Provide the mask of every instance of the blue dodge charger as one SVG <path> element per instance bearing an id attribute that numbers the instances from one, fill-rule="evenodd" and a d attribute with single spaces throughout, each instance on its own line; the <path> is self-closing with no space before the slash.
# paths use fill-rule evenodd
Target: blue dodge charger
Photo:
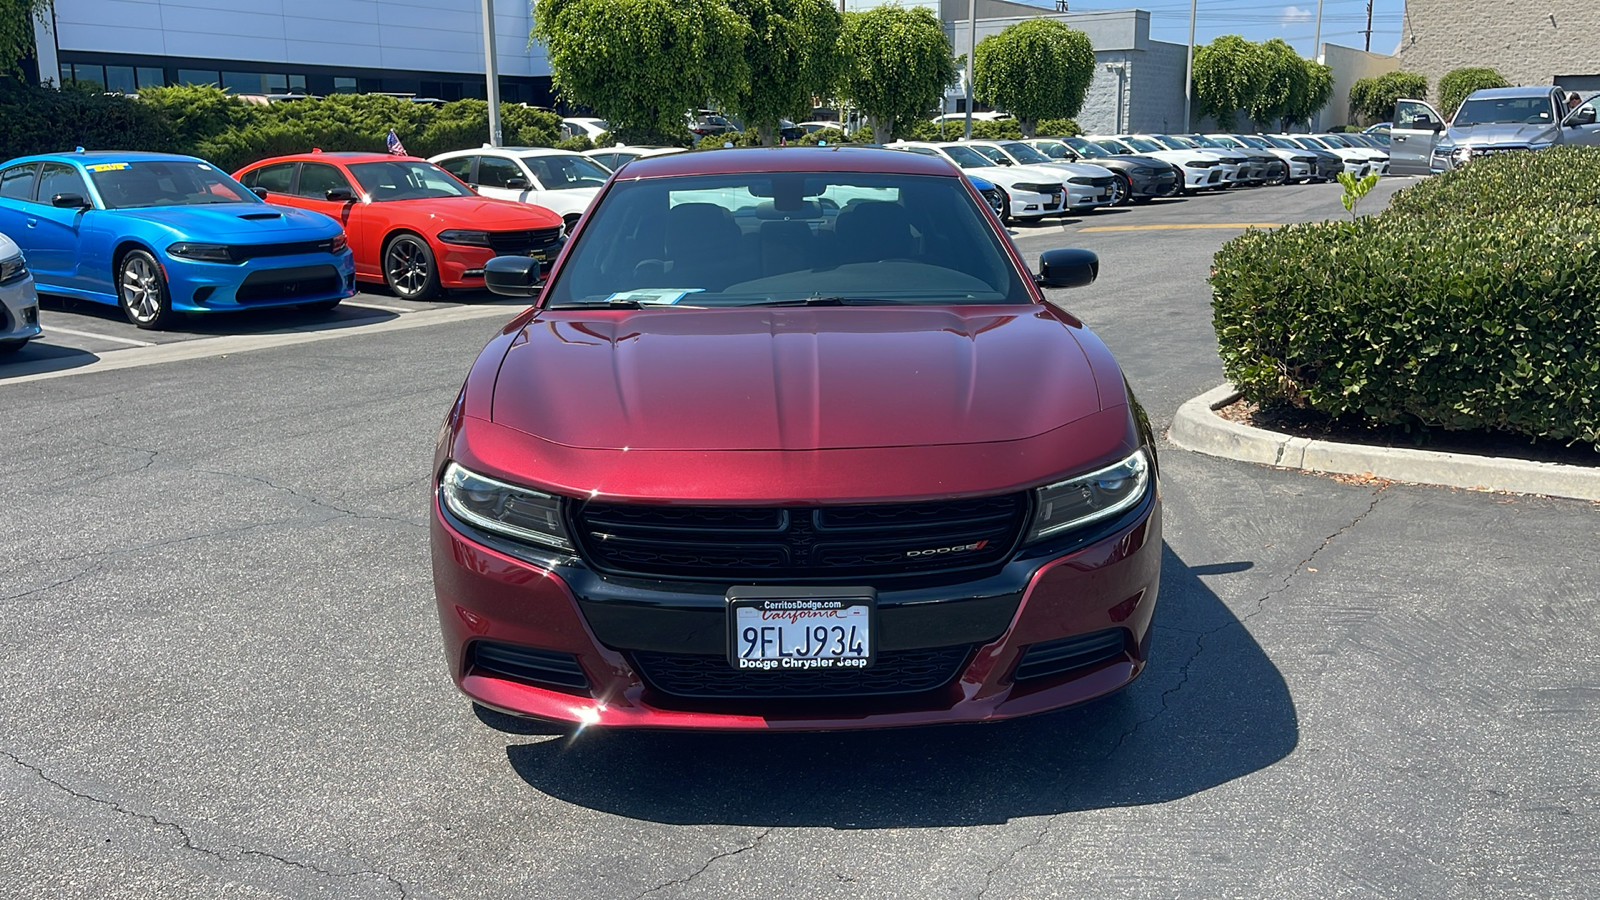
<path id="1" fill-rule="evenodd" d="M 269 204 L 209 163 L 188 156 L 129 152 L 78 152 L 21 157 L 0 165 L 0 229 L 24 250 L 39 292 L 116 305 L 141 329 L 167 326 L 176 314 L 287 306 L 327 310 L 355 292 L 353 259 L 340 223 L 322 214 Z"/>

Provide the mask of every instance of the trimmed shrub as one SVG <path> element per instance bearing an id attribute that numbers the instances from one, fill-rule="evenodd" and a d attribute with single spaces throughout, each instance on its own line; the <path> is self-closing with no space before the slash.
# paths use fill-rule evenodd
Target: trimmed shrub
<path id="1" fill-rule="evenodd" d="M 1453 119 L 1455 113 L 1463 101 L 1473 92 L 1478 90 L 1511 86 L 1507 80 L 1492 68 L 1466 67 L 1453 70 L 1441 77 L 1438 87 L 1438 97 L 1439 111 L 1447 120 Z"/>
<path id="2" fill-rule="evenodd" d="M 91 150 L 132 149 L 186 153 L 192 150 L 179 136 L 171 121 L 158 109 L 129 98 L 46 88 L 0 77 L 0 154 L 0 160 L 38 153 L 69 151 L 79 145 Z"/>
<path id="3" fill-rule="evenodd" d="M 802 136 L 798 141 L 799 145 L 814 146 L 825 140 L 830 145 L 849 142 L 849 136 L 839 128 L 822 128 Z"/>
<path id="4" fill-rule="evenodd" d="M 761 140 L 759 132 L 754 129 L 749 129 L 742 132 L 730 132 L 723 134 L 706 135 L 699 140 L 696 145 L 696 149 L 717 149 L 729 144 L 735 147 L 744 147 L 761 146 Z"/>
<path id="5" fill-rule="evenodd" d="M 1077 136 L 1084 133 L 1075 119 L 1044 119 L 1039 122 L 1036 129 L 1036 134 L 1041 137 Z"/>
<path id="6" fill-rule="evenodd" d="M 1600 443 L 1600 295 L 1600 210 L 1502 209 L 1491 213 L 1427 218 L 1393 212 L 1347 221 L 1292 225 L 1272 231 L 1252 230 L 1226 244 L 1215 257 L 1212 277 L 1214 323 L 1227 376 L 1247 398 L 1261 404 L 1290 404 L 1334 417 L 1355 416 L 1371 423 L 1415 425 L 1456 430 L 1490 429 L 1567 442 Z"/>
<path id="7" fill-rule="evenodd" d="M 1504 154 L 1471 161 L 1457 170 L 1421 181 L 1394 194 L 1385 215 L 1433 218 L 1485 217 L 1507 209 L 1569 211 L 1600 208 L 1600 149 L 1563 146 L 1537 152 Z"/>
<path id="8" fill-rule="evenodd" d="M 1375 78 L 1360 78 L 1352 85 L 1349 95 L 1351 109 L 1371 121 L 1380 121 L 1392 119 L 1397 99 L 1427 99 L 1427 77 L 1421 74 L 1402 71 L 1391 71 Z"/>
<path id="9" fill-rule="evenodd" d="M 574 135 L 574 136 L 557 142 L 554 146 L 558 149 L 580 152 L 591 150 L 595 148 L 593 141 L 586 135 Z"/>

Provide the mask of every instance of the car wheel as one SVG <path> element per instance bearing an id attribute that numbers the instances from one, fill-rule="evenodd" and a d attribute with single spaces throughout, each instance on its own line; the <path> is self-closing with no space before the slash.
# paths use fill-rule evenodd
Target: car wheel
<path id="1" fill-rule="evenodd" d="M 570 235 L 573 231 L 581 218 L 581 214 L 573 213 L 575 214 L 569 214 L 563 217 L 563 222 L 566 233 Z"/>
<path id="2" fill-rule="evenodd" d="M 392 292 L 401 299 L 420 301 L 429 299 L 439 292 L 439 279 L 434 257 L 425 240 L 415 234 L 401 233 L 391 239 L 384 249 L 383 260 L 383 271 L 386 283 Z"/>
<path id="3" fill-rule="evenodd" d="M 0 355 L 9 354 L 19 351 L 29 342 L 25 340 L 0 342 Z"/>
<path id="4" fill-rule="evenodd" d="M 997 185 L 996 189 L 1000 192 L 1002 200 L 1002 208 L 999 212 L 999 217 L 1002 225 L 1009 226 L 1014 223 L 1015 220 L 1011 212 L 1011 202 L 1009 196 L 1004 189 Z"/>
<path id="5" fill-rule="evenodd" d="M 299 304 L 297 308 L 311 312 L 329 312 L 339 307 L 342 302 L 342 298 L 331 299 L 309 303 Z"/>
<path id="6" fill-rule="evenodd" d="M 129 321 L 141 329 L 155 329 L 167 325 L 175 316 L 171 308 L 170 295 L 165 275 L 155 258 L 145 250 L 131 250 L 124 257 L 118 269 L 117 292 L 120 307 Z"/>
<path id="7" fill-rule="evenodd" d="M 1114 207 L 1126 205 L 1130 202 L 1132 191 L 1131 179 L 1123 173 L 1114 173 L 1112 189 L 1112 196 L 1111 201 L 1108 205 Z"/>
<path id="8" fill-rule="evenodd" d="M 1272 174 L 1266 179 L 1265 184 L 1272 186 L 1280 186 L 1286 184 L 1289 180 L 1286 173 L 1282 169 L 1275 168 L 1271 170 Z"/>

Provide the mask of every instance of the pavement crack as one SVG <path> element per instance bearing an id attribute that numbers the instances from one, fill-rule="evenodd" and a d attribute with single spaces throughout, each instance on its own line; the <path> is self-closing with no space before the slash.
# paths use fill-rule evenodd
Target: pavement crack
<path id="1" fill-rule="evenodd" d="M 238 479 L 256 482 L 273 490 L 285 493 L 312 506 L 336 512 L 342 517 L 368 521 L 384 521 L 416 528 L 426 528 L 425 524 L 412 520 L 391 516 L 362 513 L 311 495 L 303 493 L 289 486 L 277 484 L 269 479 L 258 476 L 234 472 L 202 469 L 196 471 L 221 477 Z"/>
<path id="2" fill-rule="evenodd" d="M 981 900 L 985 897 L 992 886 L 994 877 L 997 873 L 1011 864 L 1015 858 L 1025 851 L 1041 844 L 1053 826 L 1056 816 L 1051 816 L 1046 818 L 1043 826 L 1028 840 L 1020 844 L 995 865 L 986 872 L 984 884 L 975 896 L 975 900 Z"/>
<path id="3" fill-rule="evenodd" d="M 1373 491 L 1369 504 L 1361 513 L 1326 536 L 1316 548 L 1283 577 L 1282 583 L 1256 600 L 1256 608 L 1237 622 L 1241 624 L 1263 611 L 1267 601 L 1288 589 L 1300 573 L 1306 571 L 1312 562 L 1339 537 L 1355 527 L 1374 511 L 1384 492 L 1390 486 L 1391 482 L 1384 482 Z M 1212 633 L 1234 623 L 1228 623 L 1207 633 Z"/>
<path id="4" fill-rule="evenodd" d="M 684 886 L 694 881 L 708 870 L 715 862 L 755 850 L 774 831 L 774 827 L 767 827 L 752 841 L 738 848 L 713 855 L 698 869 L 686 877 L 671 879 L 634 896 L 631 900 L 638 900 L 674 886 Z"/>
<path id="5" fill-rule="evenodd" d="M 106 808 L 124 817 L 146 822 L 175 834 L 183 849 L 204 855 L 226 863 L 245 857 L 259 858 L 330 879 L 350 879 L 364 877 L 374 877 L 385 881 L 396 889 L 400 898 L 404 900 L 410 896 L 405 884 L 387 873 L 372 869 L 343 872 L 326 869 L 311 863 L 295 860 L 266 851 L 240 847 L 231 847 L 219 850 L 196 843 L 186 828 L 180 823 L 128 808 L 119 803 L 78 790 L 52 776 L 39 767 L 6 750 L 0 750 L 0 754 L 47 785 L 74 798 Z"/>

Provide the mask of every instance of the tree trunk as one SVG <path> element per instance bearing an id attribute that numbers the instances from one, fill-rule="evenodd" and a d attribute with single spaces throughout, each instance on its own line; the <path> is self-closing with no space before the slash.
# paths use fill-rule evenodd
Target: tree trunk
<path id="1" fill-rule="evenodd" d="M 1038 119 L 1019 118 L 1018 121 L 1021 134 L 1024 139 L 1033 139 L 1035 135 Z"/>
<path id="2" fill-rule="evenodd" d="M 761 145 L 765 147 L 776 146 L 776 129 L 774 125 L 770 124 L 762 124 L 757 126 L 757 130 L 761 141 Z"/>
<path id="3" fill-rule="evenodd" d="M 881 119 L 875 116 L 868 116 L 872 127 L 875 143 L 886 144 L 890 142 L 895 121 L 892 116 Z"/>

